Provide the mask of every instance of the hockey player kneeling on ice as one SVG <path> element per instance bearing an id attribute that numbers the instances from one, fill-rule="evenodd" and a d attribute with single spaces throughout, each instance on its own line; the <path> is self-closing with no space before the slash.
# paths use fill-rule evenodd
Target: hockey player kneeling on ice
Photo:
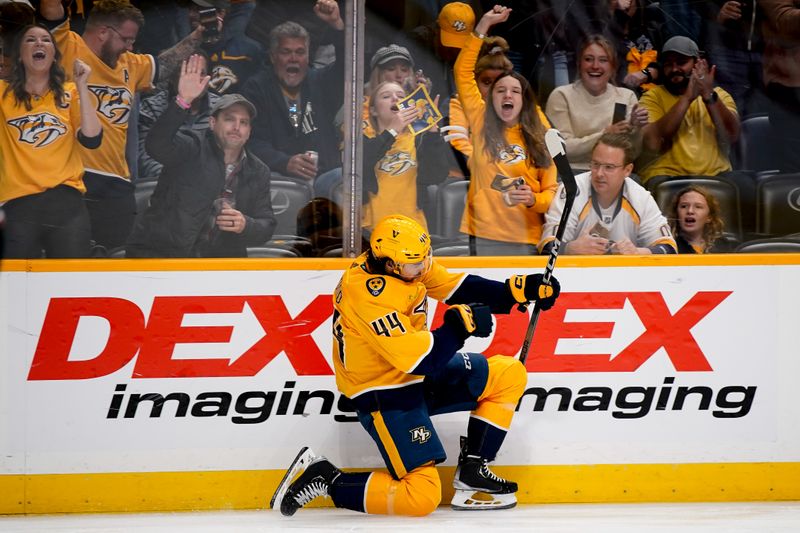
<path id="1" fill-rule="evenodd" d="M 441 482 L 435 465 L 447 457 L 430 417 L 437 414 L 471 410 L 466 438 L 462 438 L 452 506 L 456 509 L 503 509 L 515 506 L 517 484 L 498 477 L 488 468 L 501 446 L 527 381 L 526 369 L 515 357 L 459 352 L 468 336 L 488 337 L 492 330 L 492 313 L 508 313 L 516 305 L 526 305 L 535 299 L 544 310 L 553 306 L 561 288 L 553 277 L 547 286 L 539 274 L 514 276 L 503 283 L 464 273 L 450 273 L 432 258 L 430 238 L 418 223 L 401 215 L 391 215 L 378 222 L 371 233 L 370 248 L 347 269 L 334 293 L 333 354 L 337 386 L 355 405 L 360 422 L 377 444 L 389 472 L 347 473 L 305 447 L 298 453 L 270 503 L 288 517 L 318 496 L 330 496 L 336 506 L 366 513 L 423 516 L 435 511 L 441 500 Z M 427 330 L 427 297 L 448 303 L 442 326 L 432 331 Z"/>

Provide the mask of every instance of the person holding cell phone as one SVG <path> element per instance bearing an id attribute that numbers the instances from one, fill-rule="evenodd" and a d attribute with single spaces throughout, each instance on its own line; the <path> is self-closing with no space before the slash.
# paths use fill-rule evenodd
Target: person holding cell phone
<path id="1" fill-rule="evenodd" d="M 212 76 L 208 87 L 211 92 L 219 95 L 240 92 L 245 82 L 261 68 L 264 50 L 260 44 L 246 35 L 245 30 L 255 8 L 255 2 L 251 0 L 231 3 L 223 0 L 193 0 L 188 10 L 188 21 L 191 29 L 202 28 L 202 42 L 199 47 L 209 58 L 208 72 Z"/>
<path id="2" fill-rule="evenodd" d="M 269 40 L 269 67 L 263 68 L 248 80 L 241 93 L 254 103 L 260 115 L 255 123 L 250 147 L 272 170 L 285 176 L 313 182 L 318 176 L 341 166 L 338 137 L 334 124 L 334 116 L 344 100 L 344 62 L 344 22 L 336 0 L 317 0 L 314 6 L 314 14 L 329 27 L 337 60 L 324 67 L 312 66 L 309 53 L 311 38 L 307 29 L 294 21 L 286 21 L 271 29 Z M 317 158 L 310 156 L 309 151 L 317 152 Z"/>
<path id="3" fill-rule="evenodd" d="M 599 138 L 605 133 L 639 135 L 642 127 L 649 121 L 646 109 L 640 107 L 635 93 L 629 89 L 615 86 L 611 81 L 617 70 L 617 58 L 614 45 L 606 38 L 600 35 L 592 35 L 587 38 L 578 52 L 578 78 L 571 84 L 556 88 L 547 100 L 546 113 L 555 128 L 559 129 L 566 142 L 566 153 L 571 166 L 576 170 L 587 171 L 590 167 L 592 149 Z"/>
<path id="4" fill-rule="evenodd" d="M 447 173 L 447 160 L 441 155 L 447 148 L 436 126 L 416 135 L 410 132 L 409 125 L 420 117 L 417 107 L 398 108 L 398 103 L 407 96 L 405 89 L 397 83 L 389 81 L 380 83 L 369 93 L 369 128 L 364 127 L 363 150 L 363 207 L 362 224 L 369 232 L 382 217 L 392 214 L 400 214 L 410 218 L 427 229 L 427 220 L 421 208 L 427 185 L 440 182 Z"/>
<path id="5" fill-rule="evenodd" d="M 593 149 L 590 163 L 591 171 L 576 175 L 578 191 L 561 240 L 561 253 L 572 255 L 628 255 L 675 254 L 677 246 L 667 220 L 650 193 L 629 177 L 632 170 L 635 150 L 629 135 L 614 133 L 604 133 L 596 143 Z M 565 204 L 565 197 L 562 187 L 548 210 L 542 238 L 539 247 L 541 254 L 548 254 L 555 243 L 555 237 Z"/>
<path id="6" fill-rule="evenodd" d="M 204 94 L 210 80 L 200 56 L 194 55 L 183 63 L 176 97 L 154 124 L 146 140 L 147 151 L 164 166 L 147 210 L 138 218 L 126 247 L 126 257 L 247 257 L 246 247 L 262 244 L 271 238 L 276 225 L 270 197 L 270 169 L 244 146 L 249 139 L 256 110 L 251 102 L 239 94 L 227 94 L 219 98 L 210 110 L 209 129 L 203 132 L 181 130 L 194 100 Z"/>
<path id="7" fill-rule="evenodd" d="M 459 98 L 471 130 L 474 150 L 469 162 L 471 177 L 461 228 L 469 237 L 471 255 L 533 255 L 542 232 L 543 216 L 553 199 L 557 186 L 556 169 L 544 144 L 544 136 L 549 124 L 538 106 L 531 86 L 524 77 L 513 71 L 504 72 L 493 81 L 485 101 L 475 79 L 475 68 L 486 34 L 495 25 L 507 21 L 512 9 L 498 5 L 483 15 L 459 54 L 454 71 Z M 522 177 L 525 183 L 515 187 L 512 180 Z"/>

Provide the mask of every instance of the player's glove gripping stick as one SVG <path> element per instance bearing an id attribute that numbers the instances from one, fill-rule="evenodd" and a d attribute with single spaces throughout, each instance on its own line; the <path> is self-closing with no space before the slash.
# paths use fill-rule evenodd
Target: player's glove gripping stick
<path id="1" fill-rule="evenodd" d="M 531 275 L 514 275 L 506 281 L 506 285 L 515 301 L 521 305 L 523 311 L 532 300 L 538 302 L 539 306 L 542 310 L 549 310 L 554 304 L 556 299 L 560 293 L 560 285 L 557 279 L 551 277 L 549 284 L 543 282 L 543 274 L 533 274 Z"/>
<path id="2" fill-rule="evenodd" d="M 444 314 L 444 320 L 449 323 L 462 327 L 465 333 L 464 337 L 472 336 L 481 337 L 487 337 L 492 333 L 493 326 L 490 307 L 478 304 L 458 304 L 450 307 Z"/>

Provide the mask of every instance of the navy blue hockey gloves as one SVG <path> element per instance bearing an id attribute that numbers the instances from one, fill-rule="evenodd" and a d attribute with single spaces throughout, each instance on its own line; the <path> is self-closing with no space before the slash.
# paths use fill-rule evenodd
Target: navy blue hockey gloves
<path id="1" fill-rule="evenodd" d="M 538 301 L 539 307 L 543 310 L 547 310 L 553 307 L 557 298 L 560 293 L 560 285 L 558 281 L 555 277 L 551 277 L 549 285 L 543 284 L 543 274 L 533 274 L 531 275 L 514 275 L 505 282 L 512 296 L 517 303 L 525 305 L 531 301 Z"/>
<path id="2" fill-rule="evenodd" d="M 487 337 L 491 334 L 493 327 L 491 311 L 488 305 L 474 304 L 459 304 L 451 306 L 444 314 L 444 321 L 449 324 L 463 328 L 465 338 L 471 335 L 478 337 Z"/>

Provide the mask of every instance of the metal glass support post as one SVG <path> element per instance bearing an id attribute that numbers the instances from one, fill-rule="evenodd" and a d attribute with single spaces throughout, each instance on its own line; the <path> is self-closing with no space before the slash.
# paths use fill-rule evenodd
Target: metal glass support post
<path id="1" fill-rule="evenodd" d="M 345 84 L 343 175 L 343 256 L 348 257 L 355 257 L 361 253 L 361 241 L 362 237 L 361 218 L 362 179 L 361 174 L 362 148 L 362 113 L 364 69 L 363 65 L 364 45 L 364 23 L 365 19 L 364 0 L 345 0 L 345 63 L 344 67 Z"/>

